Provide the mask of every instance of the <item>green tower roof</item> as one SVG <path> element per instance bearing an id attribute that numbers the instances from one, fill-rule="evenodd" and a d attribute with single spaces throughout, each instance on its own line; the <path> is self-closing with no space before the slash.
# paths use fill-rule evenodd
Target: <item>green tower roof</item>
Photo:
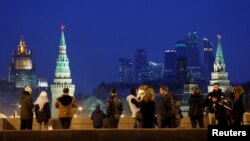
<path id="1" fill-rule="evenodd" d="M 221 39 L 221 35 L 217 35 L 218 39 L 217 49 L 216 54 L 216 59 L 218 59 L 222 62 L 224 62 L 223 51 L 222 50 Z"/>
<path id="2" fill-rule="evenodd" d="M 218 34 L 220 35 L 217 35 L 218 41 L 216 54 L 214 66 L 214 70 L 215 72 L 219 72 L 223 71 L 224 73 L 225 69 L 225 64 L 223 54 L 221 42 L 222 35 Z"/>
<path id="3" fill-rule="evenodd" d="M 57 77 L 66 78 L 70 78 L 70 74 L 69 61 L 67 56 L 66 45 L 64 33 L 64 27 L 66 26 L 62 25 L 61 26 L 61 34 L 60 43 L 59 52 L 57 60 L 56 70 L 55 72 Z"/>

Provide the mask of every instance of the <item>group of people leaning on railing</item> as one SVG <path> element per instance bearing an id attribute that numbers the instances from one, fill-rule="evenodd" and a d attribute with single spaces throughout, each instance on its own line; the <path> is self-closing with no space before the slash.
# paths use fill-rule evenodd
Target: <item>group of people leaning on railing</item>
<path id="1" fill-rule="evenodd" d="M 142 85 L 137 88 L 131 88 L 130 93 L 126 98 L 128 102 L 132 115 L 134 128 L 176 128 L 180 126 L 180 122 L 183 117 L 181 110 L 181 103 L 176 96 L 169 93 L 169 88 L 165 85 L 160 85 L 159 92 L 161 98 L 158 112 L 156 112 L 156 97 L 154 88 L 146 85 Z M 245 111 L 244 106 L 243 97 L 244 91 L 242 87 L 240 86 L 233 87 L 230 100 L 221 90 L 218 83 L 214 83 L 213 87 L 213 91 L 209 93 L 204 97 L 198 87 L 195 87 L 192 94 L 189 99 L 189 106 L 188 115 L 192 124 L 192 128 L 196 128 L 198 122 L 199 128 L 204 128 L 204 113 L 207 113 L 210 125 L 226 126 L 229 125 L 241 125 L 243 120 L 243 115 Z M 20 118 L 21 122 L 20 127 L 21 130 L 32 130 L 33 112 L 33 107 L 35 110 L 35 116 L 39 126 L 39 129 L 47 129 L 51 118 L 51 114 L 48 97 L 46 92 L 42 91 L 34 103 L 31 96 L 32 90 L 29 86 L 25 87 L 19 102 L 21 106 L 20 113 Z M 96 104 L 96 107 L 91 116 L 94 128 L 118 128 L 119 121 L 124 109 L 121 100 L 117 94 L 117 91 L 114 87 L 111 91 L 111 95 L 106 102 L 106 114 L 100 109 L 100 104 Z M 54 106 L 58 109 L 58 116 L 63 129 L 70 129 L 71 121 L 74 115 L 74 108 L 79 107 L 74 97 L 69 95 L 69 89 L 64 87 L 62 96 L 57 98 Z"/>

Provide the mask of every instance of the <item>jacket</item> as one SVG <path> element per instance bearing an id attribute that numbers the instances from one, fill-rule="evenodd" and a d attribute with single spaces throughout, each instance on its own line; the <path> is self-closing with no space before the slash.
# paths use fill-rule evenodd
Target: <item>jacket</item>
<path id="1" fill-rule="evenodd" d="M 194 94 L 196 95 L 191 95 L 189 101 L 189 110 L 188 115 L 191 116 L 203 116 L 204 108 L 205 110 L 205 101 L 202 95 L 198 95 Z"/>
<path id="2" fill-rule="evenodd" d="M 58 98 L 57 99 L 55 105 L 56 108 L 58 108 L 58 114 L 59 118 L 62 117 L 73 117 L 74 113 L 74 108 L 77 108 L 78 106 L 76 101 L 75 98 L 67 94 L 61 94 L 63 95 Z"/>
<path id="3" fill-rule="evenodd" d="M 33 119 L 33 112 L 32 110 L 34 106 L 32 97 L 31 96 L 29 93 L 29 92 L 24 91 L 22 94 L 21 99 L 20 97 L 19 103 L 21 106 L 20 120 L 21 119 Z"/>
<path id="4" fill-rule="evenodd" d="M 159 112 L 160 116 L 160 120 L 164 120 L 168 117 L 173 117 L 174 115 L 174 102 L 173 98 L 170 94 L 166 94 L 166 95 L 162 97 L 162 99 L 160 103 L 160 114 Z"/>

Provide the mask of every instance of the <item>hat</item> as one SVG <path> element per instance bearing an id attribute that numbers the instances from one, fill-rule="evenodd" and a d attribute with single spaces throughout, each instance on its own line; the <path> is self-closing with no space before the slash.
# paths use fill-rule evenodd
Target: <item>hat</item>
<path id="1" fill-rule="evenodd" d="M 32 92 L 32 88 L 28 86 L 26 86 L 24 90 L 24 91 L 29 92 L 30 95 Z"/>

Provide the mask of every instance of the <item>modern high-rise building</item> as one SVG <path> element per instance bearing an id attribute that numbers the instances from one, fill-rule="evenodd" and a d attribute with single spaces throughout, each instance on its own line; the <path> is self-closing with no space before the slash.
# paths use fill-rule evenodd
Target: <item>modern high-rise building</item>
<path id="1" fill-rule="evenodd" d="M 139 77 L 140 82 L 158 81 L 162 79 L 163 71 L 164 68 L 163 63 L 158 63 L 151 61 L 149 61 L 148 66 L 147 68 L 141 70 L 138 77 Z"/>
<path id="2" fill-rule="evenodd" d="M 131 60 L 132 59 L 124 58 L 120 58 L 118 62 L 119 72 L 119 82 L 127 83 L 128 82 L 133 82 L 133 64 Z"/>
<path id="3" fill-rule="evenodd" d="M 187 42 L 184 40 L 180 40 L 175 42 L 175 49 L 177 53 L 177 57 L 176 66 L 177 67 L 176 72 L 176 77 L 179 82 L 182 83 L 186 82 L 187 74 Z"/>
<path id="4" fill-rule="evenodd" d="M 36 88 L 36 72 L 35 65 L 32 61 L 32 56 L 31 51 L 26 48 L 26 46 L 23 35 L 22 34 L 20 42 L 18 46 L 18 50 L 12 53 L 12 60 L 9 69 L 9 74 L 8 78 L 9 82 L 15 83 L 15 87 L 18 88 L 23 88 L 27 85 L 31 86 L 32 88 Z"/>
<path id="5" fill-rule="evenodd" d="M 135 82 L 139 82 L 143 81 L 141 80 L 142 78 L 138 76 L 143 76 L 139 74 L 142 72 L 140 71 L 147 69 L 148 66 L 147 53 L 144 49 L 137 49 L 135 53 Z"/>
<path id="6" fill-rule="evenodd" d="M 230 91 L 231 87 L 230 82 L 228 79 L 228 72 L 226 72 L 226 66 L 224 60 L 222 48 L 221 41 L 222 35 L 218 34 L 220 35 L 217 35 L 218 41 L 216 55 L 213 68 L 214 69 L 212 73 L 211 74 L 210 86 L 209 84 L 208 88 L 208 92 L 214 91 L 213 90 L 213 84 L 215 83 L 219 83 L 221 91 L 224 92 Z"/>
<path id="7" fill-rule="evenodd" d="M 180 41 L 176 41 L 175 44 L 175 49 L 177 54 L 177 58 L 180 57 L 184 57 L 182 56 L 187 57 L 187 42 L 184 40 L 178 40 Z"/>
<path id="8" fill-rule="evenodd" d="M 63 88 L 69 88 L 69 95 L 74 96 L 75 86 L 72 82 L 70 69 L 69 62 L 67 55 L 66 44 L 64 33 L 64 25 L 62 25 L 61 28 L 61 36 L 59 48 L 59 52 L 58 57 L 56 63 L 55 76 L 53 84 L 51 84 L 52 103 L 52 107 L 51 114 L 52 112 L 52 117 L 56 117 L 57 115 L 57 110 L 54 106 L 57 98 L 62 95 L 63 91 Z"/>
<path id="9" fill-rule="evenodd" d="M 177 64 L 176 77 L 179 82 L 182 83 L 186 82 L 187 74 L 187 60 L 185 56 L 181 56 L 177 58 Z"/>
<path id="10" fill-rule="evenodd" d="M 175 77 L 176 75 L 176 68 L 177 70 L 176 64 L 177 58 L 177 54 L 176 50 L 165 50 L 164 55 L 164 80 L 165 80 L 169 77 Z"/>
<path id="11" fill-rule="evenodd" d="M 164 67 L 162 63 L 157 63 L 150 61 L 149 60 L 148 75 L 148 79 L 152 81 L 162 80 L 160 79 L 162 79 L 163 71 Z"/>
<path id="12" fill-rule="evenodd" d="M 212 43 L 209 42 L 207 38 L 203 38 L 204 45 L 203 52 L 204 57 L 203 70 L 202 76 L 205 81 L 205 82 L 209 83 L 209 82 L 211 78 L 211 73 L 213 70 L 214 57 L 213 52 L 213 47 Z"/>
<path id="13" fill-rule="evenodd" d="M 198 45 L 198 36 L 197 32 L 191 32 L 190 34 L 189 32 L 186 38 L 187 44 L 187 71 L 192 73 L 193 77 L 198 84 L 201 82 L 201 68 L 200 51 Z"/>

